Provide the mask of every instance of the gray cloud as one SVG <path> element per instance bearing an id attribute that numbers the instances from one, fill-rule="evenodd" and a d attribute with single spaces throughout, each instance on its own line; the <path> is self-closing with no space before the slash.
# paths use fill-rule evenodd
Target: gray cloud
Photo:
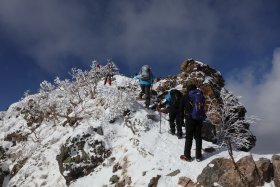
<path id="1" fill-rule="evenodd" d="M 120 57 L 126 61 L 126 65 L 131 69 L 148 62 L 157 67 L 165 69 L 178 69 L 178 66 L 184 58 L 193 58 L 212 64 L 217 55 L 217 51 L 226 47 L 256 52 L 263 48 L 263 42 L 269 39 L 265 36 L 270 36 L 273 29 L 262 27 L 261 19 L 263 15 L 259 13 L 264 9 L 261 1 L 245 1 L 231 2 L 215 1 L 211 3 L 207 1 L 191 1 L 179 0 L 175 1 L 163 0 L 137 1 L 72 1 L 54 0 L 46 1 L 28 0 L 24 1 L 18 0 L 2 0 L 0 4 L 0 26 L 4 27 L 16 44 L 18 44 L 25 53 L 34 58 L 41 67 L 51 72 L 61 68 L 67 63 L 67 57 L 73 57 L 88 63 L 94 58 L 104 59 L 109 56 Z"/>
<path id="2" fill-rule="evenodd" d="M 251 127 L 255 132 L 257 136 L 258 142 L 255 152 L 276 153 L 280 153 L 279 143 L 276 141 L 280 133 L 279 111 L 280 111 L 280 69 L 280 48 L 278 48 L 274 51 L 272 63 L 272 67 L 271 71 L 267 72 L 261 72 L 263 77 L 262 82 L 256 83 L 256 77 L 261 76 L 254 74 L 258 71 L 255 71 L 256 67 L 249 68 L 244 70 L 234 77 L 230 78 L 227 86 L 237 94 L 242 96 L 241 100 L 244 104 L 248 111 L 249 115 L 257 115 L 260 119 L 255 125 Z"/>
<path id="3" fill-rule="evenodd" d="M 62 58 L 68 55 L 71 55 L 80 57 L 87 56 L 90 44 L 94 44 L 94 37 L 91 33 L 85 22 L 87 14 L 84 12 L 82 7 L 75 3 L 67 2 L 67 4 L 62 1 L 44 1 L 28 0 L 24 2 L 19 0 L 14 0 L 10 1 L 1 1 L 0 10 L 2 25 L 11 33 L 11 37 L 17 44 L 21 46 L 24 52 L 35 58 L 36 62 L 41 66 L 49 71 L 52 71 L 57 68 L 63 66 L 63 62 Z"/>

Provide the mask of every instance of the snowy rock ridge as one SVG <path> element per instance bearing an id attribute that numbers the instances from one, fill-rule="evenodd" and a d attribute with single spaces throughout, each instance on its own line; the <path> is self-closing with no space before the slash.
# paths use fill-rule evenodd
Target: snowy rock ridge
<path id="1" fill-rule="evenodd" d="M 103 79 L 107 70 L 106 66 L 97 69 L 94 63 L 88 71 L 72 69 L 72 80 L 65 80 L 55 79 L 53 83 L 45 81 L 41 83 L 39 93 L 32 95 L 26 94 L 22 100 L 11 105 L 7 111 L 0 113 L 0 136 L 2 144 L 0 148 L 1 170 L 0 182 L 5 186 L 29 187 L 34 186 L 70 186 L 74 187 L 87 186 L 101 187 L 106 186 L 146 186 L 153 184 L 159 186 L 178 186 L 179 178 L 186 177 L 197 183 L 197 177 L 207 165 L 214 159 L 222 157 L 228 158 L 227 152 L 223 146 L 224 140 L 230 139 L 237 149 L 248 151 L 255 145 L 256 139 L 249 130 L 250 123 L 245 116 L 246 110 L 234 95 L 224 88 L 224 81 L 222 77 L 217 71 L 202 63 L 192 60 L 186 60 L 182 65 L 180 73 L 176 76 L 163 79 L 154 84 L 154 89 L 159 93 L 175 87 L 183 90 L 189 84 L 195 82 L 202 90 L 206 96 L 209 123 L 215 125 L 217 144 L 203 141 L 203 154 L 204 160 L 200 163 L 196 162 L 188 163 L 179 160 L 179 156 L 184 152 L 184 139 L 180 140 L 166 132 L 169 130 L 168 115 L 144 108 L 142 101 L 135 100 L 140 90 L 139 89 L 138 81 L 118 74 L 118 69 L 114 63 L 115 76 L 111 86 L 104 84 Z M 248 154 L 237 150 L 234 154 L 237 160 Z M 208 153 L 206 148 L 214 148 L 215 152 Z"/>

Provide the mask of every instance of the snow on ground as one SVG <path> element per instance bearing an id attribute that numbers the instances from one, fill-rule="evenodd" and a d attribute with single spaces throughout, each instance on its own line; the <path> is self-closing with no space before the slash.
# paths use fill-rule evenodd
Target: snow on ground
<path id="1" fill-rule="evenodd" d="M 127 177 L 131 177 L 131 186 L 135 187 L 148 186 L 151 178 L 161 175 L 158 185 L 160 187 L 176 187 L 180 176 L 186 176 L 195 181 L 197 177 L 212 159 L 223 157 L 229 158 L 227 151 L 223 148 L 219 149 L 215 144 L 203 141 L 203 148 L 209 147 L 213 147 L 218 149 L 215 153 L 203 153 L 204 160 L 201 162 L 186 162 L 179 159 L 180 155 L 183 154 L 185 139 L 180 139 L 167 133 L 169 129 L 168 116 L 164 114 L 160 122 L 158 113 L 144 108 L 142 101 L 137 101 L 134 99 L 133 113 L 129 120 L 137 131 L 132 131 L 133 128 L 127 124 L 124 120 L 118 119 L 113 123 L 109 123 L 106 116 L 110 110 L 100 107 L 96 105 L 97 100 L 91 102 L 94 115 L 84 118 L 77 127 L 55 125 L 50 122 L 42 124 L 36 131 L 40 141 L 36 142 L 29 139 L 9 151 L 15 155 L 19 151 L 28 158 L 24 166 L 9 182 L 8 186 L 16 185 L 21 187 L 44 186 L 57 186 L 61 187 L 66 186 L 65 180 L 59 171 L 58 163 L 56 157 L 59 153 L 61 147 L 69 137 L 73 137 L 84 132 L 89 132 L 94 127 L 102 125 L 104 132 L 104 137 L 99 137 L 104 141 L 107 147 L 112 149 L 112 153 L 111 157 L 105 160 L 103 164 L 96 168 L 92 173 L 73 182 L 70 187 L 101 187 L 104 185 L 112 186 L 109 181 L 112 175 L 117 175 L 122 178 Z M 131 89 L 138 81 L 122 76 L 115 76 L 116 80 L 112 82 L 112 86 L 104 85 L 101 81 L 97 90 L 99 95 L 110 100 L 115 95 L 123 92 L 117 87 L 128 87 L 132 90 L 128 92 L 133 99 L 138 94 L 139 88 L 136 92 Z M 26 124 L 22 118 L 6 117 L 0 130 L 0 137 L 4 147 L 8 146 L 7 142 L 3 141 L 4 137 L 9 133 L 26 127 Z M 113 174 L 112 168 L 115 163 L 122 165 L 122 169 Z M 248 154 L 243 152 L 234 152 L 234 156 L 236 160 Z M 178 169 L 181 171 L 177 176 L 171 177 L 166 175 Z M 151 114 L 157 116 L 155 122 L 146 116 Z M 195 142 L 193 142 L 192 153 L 194 157 L 195 150 Z M 256 160 L 264 155 L 253 155 Z M 14 116 L 8 110 L 8 116 Z M 264 186 L 273 186 L 272 182 Z M 271 155 L 264 156 L 270 159 Z"/>

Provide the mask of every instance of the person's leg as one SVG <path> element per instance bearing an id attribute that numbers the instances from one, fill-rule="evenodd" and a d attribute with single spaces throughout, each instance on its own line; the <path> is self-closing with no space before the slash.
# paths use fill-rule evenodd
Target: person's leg
<path id="1" fill-rule="evenodd" d="M 146 101 L 145 104 L 146 104 L 146 108 L 148 108 L 150 104 L 150 90 L 151 86 L 150 85 L 146 85 L 145 88 L 145 94 L 146 98 L 145 96 Z"/>
<path id="2" fill-rule="evenodd" d="M 141 92 L 140 90 L 139 98 L 142 99 L 143 96 L 145 92 L 145 85 L 141 85 L 140 83 Z"/>
<path id="3" fill-rule="evenodd" d="M 107 75 L 105 76 L 104 85 L 106 85 L 108 76 Z"/>
<path id="4" fill-rule="evenodd" d="M 170 130 L 171 134 L 175 134 L 175 122 L 176 114 L 173 109 L 170 109 L 169 114 L 169 120 Z"/>
<path id="5" fill-rule="evenodd" d="M 109 75 L 109 85 L 111 85 L 112 81 L 112 75 Z"/>
<path id="6" fill-rule="evenodd" d="M 176 118 L 176 122 L 177 134 L 178 138 L 182 138 L 182 121 L 178 111 L 175 112 Z"/>
<path id="7" fill-rule="evenodd" d="M 202 157 L 202 152 L 201 154 L 202 146 L 202 140 L 201 133 L 202 125 L 202 121 L 198 120 L 196 120 L 195 123 L 194 137 L 196 142 L 196 157 L 197 159 L 201 159 Z"/>
<path id="8" fill-rule="evenodd" d="M 188 120 L 188 123 L 186 125 L 186 139 L 185 144 L 184 155 L 188 157 L 189 158 L 191 158 L 191 152 L 192 142 L 194 130 L 194 127 L 193 120 Z"/>

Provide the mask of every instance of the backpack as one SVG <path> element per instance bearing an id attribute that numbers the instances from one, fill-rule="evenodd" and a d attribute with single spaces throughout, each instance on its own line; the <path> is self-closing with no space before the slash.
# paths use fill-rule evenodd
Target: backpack
<path id="1" fill-rule="evenodd" d="M 191 114 L 192 119 L 199 120 L 200 120 L 204 121 L 207 117 L 205 113 L 204 106 L 205 102 L 203 94 L 201 90 L 197 89 L 193 90 L 191 90 L 188 95 L 189 95 L 191 102 L 193 108 Z"/>
<path id="2" fill-rule="evenodd" d="M 144 65 L 141 69 L 140 75 L 140 79 L 143 80 L 147 80 L 147 81 L 151 80 L 151 70 L 149 66 L 148 65 Z"/>
<path id="3" fill-rule="evenodd" d="M 171 105 L 177 108 L 179 107 L 180 102 L 182 95 L 182 94 L 179 90 L 175 89 L 172 89 L 170 92 L 171 99 L 170 104 Z"/>

